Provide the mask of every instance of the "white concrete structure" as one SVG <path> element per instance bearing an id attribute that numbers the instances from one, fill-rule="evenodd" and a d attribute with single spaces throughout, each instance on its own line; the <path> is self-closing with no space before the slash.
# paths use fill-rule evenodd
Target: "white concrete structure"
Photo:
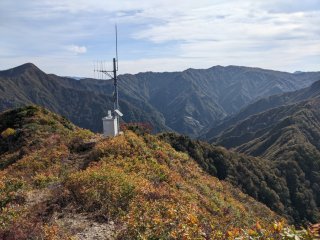
<path id="1" fill-rule="evenodd" d="M 102 119 L 103 123 L 103 133 L 104 137 L 113 137 L 118 135 L 119 133 L 119 128 L 118 123 L 119 125 L 119 119 L 118 121 L 119 116 L 118 115 L 114 116 L 111 115 L 111 111 L 108 111 L 108 115 Z"/>

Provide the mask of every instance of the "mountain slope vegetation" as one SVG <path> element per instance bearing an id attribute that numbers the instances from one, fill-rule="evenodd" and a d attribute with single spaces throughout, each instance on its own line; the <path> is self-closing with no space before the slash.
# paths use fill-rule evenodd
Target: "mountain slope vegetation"
<path id="1" fill-rule="evenodd" d="M 249 117 L 226 130 L 213 141 L 217 144 L 222 145 L 228 148 L 233 148 L 237 151 L 254 156 L 258 156 L 267 159 L 280 171 L 281 175 L 287 179 L 290 196 L 291 201 L 297 211 L 294 215 L 294 219 L 301 220 L 304 218 L 315 221 L 319 218 L 319 195 L 320 191 L 319 187 L 320 175 L 320 147 L 319 143 L 320 133 L 320 113 L 319 108 L 320 100 L 318 97 L 308 100 L 289 105 L 278 107 Z"/>
<path id="2" fill-rule="evenodd" d="M 172 145 L 177 150 L 187 153 L 194 159 L 195 159 L 204 170 L 212 175 L 229 182 L 235 186 L 239 187 L 242 191 L 263 203 L 279 214 L 284 216 L 292 222 L 298 224 L 319 221 L 319 211 L 317 206 L 318 196 L 317 181 L 316 174 L 318 168 L 315 163 L 305 172 L 310 172 L 314 170 L 311 184 L 309 181 L 309 177 L 305 177 L 305 175 L 297 165 L 289 156 L 287 160 L 282 162 L 274 161 L 259 157 L 254 157 L 232 151 L 228 151 L 222 147 L 211 145 L 205 142 L 190 139 L 189 137 L 172 133 L 164 133 L 159 136 Z M 299 177 L 292 182 L 296 173 Z M 300 199 L 292 199 L 299 194 Z M 312 193 L 311 187 L 315 191 Z M 287 171 L 284 167 L 288 167 Z M 293 187 L 296 183 L 296 188 Z"/>
<path id="3" fill-rule="evenodd" d="M 174 150 L 170 145 L 159 138 L 148 134 L 138 135 L 128 130 L 121 136 L 104 139 L 89 131 L 78 128 L 65 119 L 40 107 L 30 106 L 4 112 L 0 116 L 0 159 L 1 163 L 0 180 L 0 239 L 160 239 L 234 239 L 238 237 L 257 237 L 277 239 L 293 232 L 292 228 L 288 228 L 284 222 L 273 222 L 280 219 L 266 207 L 228 184 L 210 176 L 200 169 L 196 162 L 186 154 Z M 308 239 L 313 239 L 308 230 L 296 233 Z"/>
<path id="4" fill-rule="evenodd" d="M 136 74 L 119 75 L 120 101 L 121 109 L 124 113 L 124 122 L 150 122 L 154 127 L 155 131 L 166 130 L 170 129 L 180 133 L 196 136 L 205 131 L 214 123 L 238 111 L 259 98 L 303 88 L 320 79 L 320 72 L 295 74 L 254 68 L 231 66 L 226 67 L 217 66 L 207 69 L 189 69 L 182 72 L 160 73 L 149 72 Z M 25 64 L 16 68 L 0 72 L 0 110 L 33 103 L 46 107 L 52 111 L 64 115 L 74 123 L 82 127 L 88 128 L 94 131 L 101 131 L 102 125 L 100 120 L 104 116 L 111 103 L 113 88 L 111 81 L 101 81 L 93 79 L 84 79 L 76 80 L 44 73 L 32 64 Z"/>
<path id="5" fill-rule="evenodd" d="M 248 117 L 268 110 L 274 108 L 282 106 L 287 105 L 293 104 L 302 101 L 314 98 L 320 96 L 320 81 L 316 81 L 310 86 L 296 91 L 290 92 L 274 95 L 264 98 L 262 98 L 251 104 L 250 104 L 242 109 L 237 113 L 226 118 L 222 120 L 218 123 L 206 133 L 201 137 L 208 139 L 218 136 L 221 132 L 225 130 L 231 126 L 236 124 L 242 121 Z"/>

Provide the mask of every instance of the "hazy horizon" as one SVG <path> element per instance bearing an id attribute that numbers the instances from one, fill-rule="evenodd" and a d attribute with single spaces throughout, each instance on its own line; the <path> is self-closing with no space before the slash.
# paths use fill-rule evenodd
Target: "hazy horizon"
<path id="1" fill-rule="evenodd" d="M 176 70 L 168 71 L 152 71 L 150 70 L 142 71 L 134 73 L 126 73 L 124 72 L 120 74 L 134 74 L 150 72 L 155 73 L 162 73 L 169 72 L 167 73 L 177 72 L 181 72 L 186 71 L 190 69 L 199 70 L 206 70 L 211 68 L 220 67 L 226 68 L 229 67 L 237 67 L 242 68 L 240 67 L 247 68 L 255 68 L 264 70 L 271 71 L 281 72 L 294 74 L 299 72 L 303 73 L 320 72 L 320 70 L 318 71 L 299 71 L 299 70 L 291 72 L 279 70 L 263 68 L 251 66 L 230 65 L 229 65 L 216 65 L 206 68 L 188 68 L 180 70 L 174 71 Z M 94 78 L 99 79 L 99 75 L 95 75 L 91 76 L 86 77 L 75 75 L 60 75 L 54 72 L 46 72 L 44 73 L 48 74 L 52 74 L 63 77 L 67 77 L 74 78 L 78 80 L 81 79 L 90 78 Z M 32 64 L 39 68 L 40 70 L 44 71 L 44 70 L 35 64 L 31 62 L 27 62 L 19 65 L 10 67 L 5 69 L 0 69 L 0 71 L 4 71 L 16 68 L 22 66 L 26 64 Z M 108 76 L 104 76 L 103 78 L 102 76 L 102 80 L 108 80 Z"/>

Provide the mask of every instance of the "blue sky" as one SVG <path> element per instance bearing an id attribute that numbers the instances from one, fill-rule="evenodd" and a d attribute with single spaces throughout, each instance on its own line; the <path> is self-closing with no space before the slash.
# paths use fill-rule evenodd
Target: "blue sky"
<path id="1" fill-rule="evenodd" d="M 98 0 L 0 0 L 0 69 L 6 69 L 31 61 L 46 72 L 66 76 L 82 76 L 93 77 L 93 63 L 98 60 L 106 60 L 110 64 L 114 54 L 114 24 L 118 23 L 120 73 L 134 73 L 146 71 L 178 71 L 190 68 L 208 68 L 215 65 L 234 65 L 249 66 L 288 71 L 320 71 L 320 0 L 214 0 L 154 0 L 150 1 L 136 0 Z"/>

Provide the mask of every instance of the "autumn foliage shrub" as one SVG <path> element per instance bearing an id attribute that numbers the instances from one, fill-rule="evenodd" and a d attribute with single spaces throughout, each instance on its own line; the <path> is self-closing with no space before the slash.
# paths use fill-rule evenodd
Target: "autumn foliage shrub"
<path id="1" fill-rule="evenodd" d="M 8 128 L 1 133 L 2 138 L 6 138 L 5 139 L 9 137 L 14 135 L 16 132 L 15 130 L 11 128 Z"/>
<path id="2" fill-rule="evenodd" d="M 85 171 L 75 173 L 70 175 L 65 184 L 71 193 L 77 203 L 78 202 L 86 211 L 97 211 L 108 219 L 117 216 L 122 215 L 127 211 L 129 204 L 135 193 L 135 188 L 129 179 L 130 177 L 124 173 L 121 169 L 113 168 L 104 165 L 93 167 Z"/>
<path id="3" fill-rule="evenodd" d="M 21 180 L 14 178 L 7 178 L 3 176 L 1 176 L 1 171 L 0 174 L 0 209 L 1 209 L 7 206 L 7 204 L 8 204 L 18 199 L 19 197 L 19 195 L 18 190 L 22 189 L 24 185 L 24 182 Z"/>
<path id="4" fill-rule="evenodd" d="M 137 122 L 139 123 L 122 123 L 120 127 L 121 131 L 125 131 L 129 130 L 135 132 L 137 134 L 141 135 L 146 134 L 150 134 L 152 132 L 153 128 L 151 124 L 146 122 L 140 122 L 142 123 Z"/>
<path id="5" fill-rule="evenodd" d="M 54 174 L 46 173 L 37 173 L 33 178 L 33 183 L 36 188 L 44 188 L 48 186 L 48 185 L 53 183 L 59 181 L 59 179 L 58 177 L 53 175 Z"/>
<path id="6" fill-rule="evenodd" d="M 174 151 L 169 144 L 164 143 L 156 137 L 149 135 L 139 136 L 131 131 L 126 131 L 123 135 L 113 138 L 108 138 L 98 142 L 91 151 L 96 160 L 84 170 L 71 174 L 63 184 L 70 193 L 75 204 L 82 206 L 82 211 L 90 213 L 108 220 L 112 220 L 125 226 L 118 233 L 118 239 L 204 239 L 208 238 L 219 239 L 225 239 L 225 234 L 232 226 L 246 229 L 255 223 L 257 219 L 261 219 L 263 225 L 267 225 L 270 220 L 275 218 L 268 209 L 262 207 L 238 191 L 230 194 L 231 186 L 221 183 L 217 180 L 204 174 L 197 165 L 188 155 Z M 255 215 L 259 208 L 260 214 Z"/>

